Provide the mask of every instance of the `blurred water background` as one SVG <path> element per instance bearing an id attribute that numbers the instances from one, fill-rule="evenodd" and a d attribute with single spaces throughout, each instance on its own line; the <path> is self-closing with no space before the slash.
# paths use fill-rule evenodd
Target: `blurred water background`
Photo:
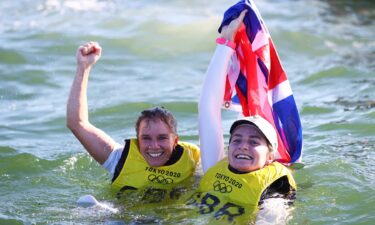
<path id="1" fill-rule="evenodd" d="M 103 48 L 102 58 L 91 71 L 88 95 L 91 121 L 120 142 L 126 137 L 135 136 L 134 123 L 140 110 L 155 105 L 164 105 L 178 117 L 181 139 L 198 144 L 197 127 L 197 103 L 204 74 L 215 47 L 215 40 L 223 12 L 237 1 L 223 0 L 156 1 L 94 0 L 28 0 L 4 1 L 0 2 L 0 224 L 115 224 L 119 223 L 136 224 L 137 218 L 147 218 L 147 212 L 112 212 L 107 210 L 79 208 L 75 202 L 81 195 L 92 194 L 99 200 L 119 208 L 109 193 L 109 175 L 86 152 L 65 126 L 66 101 L 75 72 L 75 52 L 78 46 L 89 40 L 98 41 Z M 257 5 L 270 31 L 292 86 L 304 129 L 304 168 L 295 171 L 295 179 L 300 187 L 288 224 L 374 224 L 375 218 L 375 2 L 370 0 L 297 0 L 255 0 Z M 234 116 L 225 112 L 223 126 L 226 133 Z M 186 225 L 200 222 L 187 218 Z M 176 224 L 170 217 L 170 224 Z"/>

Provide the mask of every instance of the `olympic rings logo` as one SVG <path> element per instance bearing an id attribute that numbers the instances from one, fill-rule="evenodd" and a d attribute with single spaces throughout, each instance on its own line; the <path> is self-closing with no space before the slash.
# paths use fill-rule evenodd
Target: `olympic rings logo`
<path id="1" fill-rule="evenodd" d="M 217 191 L 221 193 L 228 193 L 232 192 L 232 186 L 230 185 L 226 185 L 225 183 L 221 183 L 221 182 L 217 180 L 218 181 L 215 181 L 213 185 L 214 189 L 214 191 Z"/>
<path id="2" fill-rule="evenodd" d="M 165 184 L 172 184 L 174 182 L 173 179 L 169 178 L 165 178 L 164 176 L 160 175 L 158 176 L 154 174 L 150 174 L 148 177 L 148 180 L 154 183 Z"/>

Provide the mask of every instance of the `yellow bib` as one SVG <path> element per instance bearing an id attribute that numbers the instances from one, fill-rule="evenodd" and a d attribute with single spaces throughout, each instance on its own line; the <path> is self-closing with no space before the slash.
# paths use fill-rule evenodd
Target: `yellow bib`
<path id="1" fill-rule="evenodd" d="M 183 152 L 179 160 L 172 165 L 156 167 L 151 167 L 140 153 L 137 140 L 132 138 L 130 141 L 127 141 L 126 145 L 129 145 L 129 149 L 128 154 L 124 162 L 119 161 L 119 163 L 124 163 L 120 173 L 112 182 L 112 189 L 116 192 L 127 190 L 144 189 L 151 189 L 154 191 L 161 192 L 165 194 L 166 190 L 171 190 L 172 188 L 193 176 L 197 164 L 199 160 L 200 154 L 199 148 L 195 145 L 184 142 L 180 142 L 177 144 L 183 148 Z"/>
<path id="2" fill-rule="evenodd" d="M 256 212 L 261 196 L 265 189 L 278 179 L 284 176 L 287 176 L 290 186 L 296 191 L 296 184 L 290 172 L 286 167 L 279 163 L 275 162 L 260 169 L 249 173 L 239 174 L 231 172 L 228 167 L 228 160 L 225 158 L 209 169 L 200 182 L 198 189 L 194 196 L 189 200 L 188 204 L 198 205 L 200 214 L 214 213 L 214 217 L 218 220 L 225 217 L 230 221 L 239 216 L 244 215 L 248 216 Z"/>

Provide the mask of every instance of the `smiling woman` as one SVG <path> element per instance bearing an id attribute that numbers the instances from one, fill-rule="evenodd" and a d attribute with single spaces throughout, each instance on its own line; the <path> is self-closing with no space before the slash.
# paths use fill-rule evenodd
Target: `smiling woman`
<path id="1" fill-rule="evenodd" d="M 193 195 L 188 204 L 198 206 L 201 214 L 212 214 L 215 219 L 242 224 L 246 224 L 254 222 L 258 208 L 266 199 L 278 197 L 293 200 L 297 189 L 296 184 L 292 175 L 288 168 L 277 162 L 274 162 L 274 149 L 277 149 L 277 139 L 276 132 L 271 125 L 266 120 L 259 116 L 252 116 L 243 118 L 234 122 L 230 129 L 230 138 L 228 150 L 228 156 L 218 162 L 208 169 L 200 182 L 199 187 L 195 195 Z M 283 211 L 284 206 L 271 210 Z"/>
<path id="2" fill-rule="evenodd" d="M 155 108 L 148 110 L 143 111 L 137 121 L 136 126 L 137 136 L 139 144 L 139 149 L 142 155 L 151 166 L 161 166 L 166 164 L 168 160 L 170 160 L 172 154 L 178 143 L 179 138 L 176 132 L 176 128 L 177 124 L 176 120 L 171 113 L 164 109 L 165 108 L 155 107 Z"/>
<path id="3" fill-rule="evenodd" d="M 223 26 L 220 39 L 227 40 L 219 42 L 207 70 L 199 105 L 199 130 L 202 153 L 202 162 L 205 173 L 200 182 L 197 192 L 193 195 L 188 204 L 197 206 L 197 211 L 201 214 L 211 214 L 213 219 L 240 224 L 253 224 L 257 213 L 264 200 L 275 196 L 287 199 L 293 199 L 297 188 L 294 178 L 288 168 L 274 160 L 278 147 L 278 140 L 276 130 L 271 123 L 259 115 L 248 116 L 235 121 L 230 128 L 230 137 L 227 157 L 224 157 L 224 138 L 221 126 L 221 107 L 224 101 L 219 96 L 224 96 L 225 84 L 227 80 L 227 73 L 230 59 L 234 60 L 236 45 L 232 44 L 237 31 L 242 27 L 245 15 L 254 8 L 245 8 L 236 15 L 232 15 L 228 25 Z M 259 101 L 249 93 L 247 101 Z M 277 211 L 285 211 L 285 207 L 270 210 Z"/>
<path id="4" fill-rule="evenodd" d="M 269 164 L 274 160 L 274 149 L 277 149 L 277 139 L 276 134 L 271 125 L 260 117 L 256 118 L 253 118 L 237 120 L 231 127 L 230 132 L 231 134 L 229 142 L 228 160 L 231 167 L 236 170 L 244 173 L 254 171 L 260 169 Z M 261 130 L 267 131 L 264 134 Z"/>
<path id="5" fill-rule="evenodd" d="M 199 150 L 197 146 L 179 141 L 176 131 L 177 122 L 173 115 L 166 109 L 159 107 L 143 110 L 136 124 L 137 139 L 127 139 L 124 146 L 117 143 L 108 135 L 90 123 L 88 114 L 87 97 L 87 87 L 90 70 L 100 57 L 102 50 L 98 43 L 90 42 L 78 48 L 77 53 L 77 72 L 71 89 L 67 107 L 67 125 L 73 133 L 93 158 L 101 164 L 113 175 L 112 180 L 112 188 L 117 192 L 121 190 L 148 189 L 156 189 L 159 191 L 165 192 L 193 176 L 197 164 L 199 160 Z M 177 178 L 168 178 L 171 182 L 160 182 L 166 178 L 155 179 L 150 177 L 158 173 L 148 168 L 155 167 L 169 174 L 177 173 L 182 175 Z"/>

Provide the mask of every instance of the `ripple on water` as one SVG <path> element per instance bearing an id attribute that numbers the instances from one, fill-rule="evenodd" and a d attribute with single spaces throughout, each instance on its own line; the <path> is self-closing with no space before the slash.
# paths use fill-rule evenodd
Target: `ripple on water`
<path id="1" fill-rule="evenodd" d="M 12 147 L 2 146 L 0 149 L 0 182 L 2 186 L 2 201 L 7 202 L 12 202 L 5 208 L 0 208 L 0 214 L 7 215 L 34 215 L 31 217 L 25 217 L 19 218 L 24 222 L 37 223 L 49 221 L 52 222 L 60 222 L 64 217 L 67 220 L 73 219 L 75 221 L 80 220 L 82 215 L 75 215 L 72 211 L 75 207 L 74 202 L 83 194 L 92 193 L 96 195 L 102 195 L 108 192 L 106 188 L 109 184 L 108 174 L 105 174 L 102 168 L 86 154 L 80 154 L 73 156 L 61 156 L 51 160 L 42 159 L 27 153 L 21 153 Z M 94 218 L 96 221 L 100 220 L 98 217 L 108 216 L 108 212 L 98 213 Z M 11 219 L 17 219 L 17 217 L 11 217 Z M 89 218 L 84 221 L 87 222 Z"/>
<path id="2" fill-rule="evenodd" d="M 13 65 L 25 64 L 27 61 L 25 57 L 16 50 L 12 50 L 1 48 L 0 49 L 0 61 L 3 63 Z"/>
<path id="3" fill-rule="evenodd" d="M 15 219 L 13 219 L 9 218 L 11 219 L 4 218 L 0 218 L 0 224 L 9 225 L 22 225 L 25 223 L 20 219 L 21 220 Z"/>
<path id="4" fill-rule="evenodd" d="M 349 100 L 342 97 L 339 97 L 335 102 L 334 100 L 333 104 L 344 107 L 344 110 L 347 111 L 351 111 L 355 110 L 356 111 L 367 110 L 375 108 L 375 99 L 370 99 L 356 100 Z M 375 86 L 375 81 L 374 84 Z"/>
<path id="5" fill-rule="evenodd" d="M 53 168 L 53 162 L 49 162 L 48 160 L 44 160 L 39 158 L 32 154 L 26 153 L 21 153 L 15 149 L 7 146 L 2 146 L 4 147 L 0 147 L 0 164 L 2 168 L 0 174 L 3 175 L 7 174 L 11 178 L 16 180 L 22 178 L 22 177 L 40 173 L 47 171 Z"/>
<path id="6" fill-rule="evenodd" d="M 328 81 L 325 79 L 334 79 L 336 80 L 338 78 L 351 78 L 353 75 L 353 73 L 360 73 L 353 70 L 347 69 L 349 68 L 342 66 L 338 66 L 340 67 L 334 67 L 326 70 L 322 70 L 316 73 L 312 74 L 304 79 L 301 83 L 306 84 L 308 84 L 314 82 L 324 82 Z"/>
<path id="7" fill-rule="evenodd" d="M 368 184 L 368 178 L 365 178 L 364 174 L 359 175 L 357 170 L 355 169 L 356 163 L 346 159 L 345 157 L 338 155 L 338 159 L 332 159 L 321 161 L 317 156 L 315 163 L 305 166 L 305 168 L 296 172 L 294 177 L 298 180 L 299 190 L 297 194 L 296 208 L 296 212 L 300 217 L 295 219 L 300 222 L 306 220 L 311 223 L 315 222 L 323 223 L 338 224 L 343 221 L 367 221 L 370 215 L 363 217 L 361 212 L 366 211 L 367 207 L 371 207 L 374 201 L 374 197 L 368 195 L 373 192 L 373 184 Z M 304 211 L 308 208 L 315 209 L 308 212 Z M 354 211 L 357 212 L 355 218 L 352 217 Z M 331 154 L 337 154 L 334 150 Z M 369 179 L 375 179 L 373 177 Z"/>
<path id="8" fill-rule="evenodd" d="M 300 115 L 315 115 L 324 114 L 328 114 L 332 113 L 336 111 L 337 110 L 331 107 L 325 106 L 310 106 L 306 105 L 308 106 L 303 106 L 302 110 L 300 111 Z"/>
<path id="9" fill-rule="evenodd" d="M 338 121 L 334 121 L 318 126 L 319 130 L 328 131 L 335 131 L 338 135 L 339 133 L 344 134 L 346 134 L 360 136 L 371 136 L 375 133 L 375 129 L 373 124 L 369 124 L 364 122 L 363 123 L 353 122 L 342 120 Z"/>

